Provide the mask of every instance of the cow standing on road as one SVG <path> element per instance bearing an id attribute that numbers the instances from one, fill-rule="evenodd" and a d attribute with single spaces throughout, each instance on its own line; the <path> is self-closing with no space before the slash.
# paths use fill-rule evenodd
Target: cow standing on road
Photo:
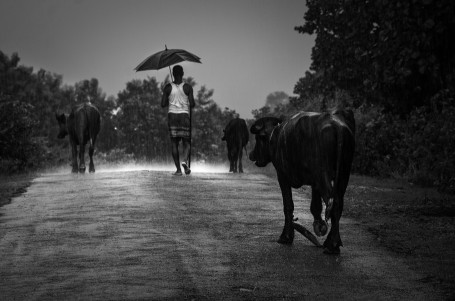
<path id="1" fill-rule="evenodd" d="M 93 161 L 93 156 L 96 139 L 100 129 L 100 114 L 97 108 L 89 102 L 74 107 L 69 115 L 61 114 L 60 115 L 56 113 L 56 118 L 59 124 L 59 133 L 57 137 L 62 140 L 68 134 L 72 150 L 72 172 L 75 173 L 79 172 L 84 174 L 86 169 L 84 155 L 85 157 L 85 145 L 89 142 L 89 155 L 90 159 L 89 168 L 89 172 L 95 172 L 95 169 Z M 77 146 L 79 146 L 79 164 L 78 166 L 77 154 L 78 156 Z"/>
<path id="2" fill-rule="evenodd" d="M 324 243 L 325 253 L 334 254 L 339 254 L 342 243 L 339 231 L 339 223 L 342 213 L 345 193 L 349 180 L 355 145 L 355 122 L 352 110 L 338 110 L 326 113 L 300 112 L 284 122 L 277 118 L 267 117 L 258 120 L 251 126 L 250 133 L 255 134 L 256 142 L 254 150 L 250 154 L 250 160 L 254 161 L 257 166 L 263 167 L 272 162 L 276 170 L 283 199 L 285 222 L 284 228 L 278 242 L 285 244 L 292 244 L 294 237 L 293 217 L 294 205 L 292 198 L 292 188 L 298 188 L 304 185 L 310 185 L 312 189 L 311 212 L 314 218 L 314 232 L 319 236 L 325 235 L 327 231 L 327 225 L 321 217 L 322 209 L 322 201 L 326 204 L 325 221 L 331 220 L 332 225 L 329 233 Z"/>
<path id="3" fill-rule="evenodd" d="M 229 172 L 237 173 L 237 163 L 238 165 L 238 172 L 243 173 L 242 157 L 243 153 L 243 147 L 246 151 L 246 144 L 248 143 L 249 137 L 248 129 L 245 120 L 240 118 L 236 118 L 231 120 L 223 131 L 224 133 L 222 140 L 227 142 L 228 157 L 230 164 L 230 168 Z"/>

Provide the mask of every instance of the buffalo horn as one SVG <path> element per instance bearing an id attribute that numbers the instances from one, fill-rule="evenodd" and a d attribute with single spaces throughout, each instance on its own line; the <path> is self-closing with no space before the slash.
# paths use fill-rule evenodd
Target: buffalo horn
<path id="1" fill-rule="evenodd" d="M 263 122 L 257 123 L 257 122 L 253 124 L 250 130 L 251 133 L 253 134 L 257 134 L 264 128 L 264 124 Z"/>

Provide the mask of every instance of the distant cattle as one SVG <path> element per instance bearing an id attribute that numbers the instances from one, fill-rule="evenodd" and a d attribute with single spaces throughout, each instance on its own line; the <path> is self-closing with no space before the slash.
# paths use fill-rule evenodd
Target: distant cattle
<path id="1" fill-rule="evenodd" d="M 100 129 L 100 114 L 97 108 L 90 103 L 84 103 L 73 108 L 69 115 L 56 113 L 56 118 L 59 125 L 59 133 L 57 137 L 62 140 L 68 134 L 72 150 L 72 172 L 75 173 L 79 172 L 84 173 L 86 169 L 84 156 L 85 154 L 85 145 L 89 142 L 89 155 L 90 159 L 89 168 L 89 172 L 95 172 L 95 169 L 93 161 L 93 156 L 96 139 Z M 79 163 L 78 165 L 77 150 L 77 146 L 79 146 Z"/>
<path id="2" fill-rule="evenodd" d="M 251 133 L 255 134 L 256 142 L 254 149 L 250 154 L 250 160 L 254 161 L 258 167 L 263 167 L 272 162 L 276 170 L 283 198 L 285 221 L 284 228 L 278 242 L 285 244 L 292 244 L 294 237 L 293 215 L 294 207 L 291 188 L 298 188 L 304 185 L 310 185 L 312 189 L 311 212 L 314 218 L 314 232 L 319 236 L 325 235 L 327 231 L 327 225 L 321 217 L 322 209 L 322 201 L 326 204 L 325 221 L 331 220 L 332 225 L 329 233 L 324 243 L 325 253 L 338 254 L 342 245 L 339 230 L 339 221 L 342 214 L 345 193 L 349 180 L 355 145 L 355 123 L 353 112 L 349 110 L 338 110 L 326 113 L 301 112 L 284 121 L 271 117 L 260 118 L 250 128 Z"/>
<path id="3" fill-rule="evenodd" d="M 246 146 L 248 142 L 249 138 L 248 128 L 244 119 L 236 118 L 230 121 L 227 125 L 223 131 L 224 133 L 222 140 L 227 142 L 227 146 L 228 154 L 228 158 L 230 162 L 230 172 L 237 172 L 243 173 L 242 156 L 244 147 L 246 151 Z M 236 168 L 238 163 L 238 169 Z"/>

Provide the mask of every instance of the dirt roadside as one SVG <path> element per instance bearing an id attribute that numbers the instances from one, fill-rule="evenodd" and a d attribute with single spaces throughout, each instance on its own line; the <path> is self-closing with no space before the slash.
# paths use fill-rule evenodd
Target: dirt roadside
<path id="1" fill-rule="evenodd" d="M 374 234 L 381 245 L 402 258 L 410 268 L 426 276 L 419 281 L 433 286 L 444 291 L 446 300 L 455 299 L 455 200 L 453 196 L 442 195 L 431 189 L 418 188 L 401 181 L 393 180 L 381 180 L 357 176 L 352 176 L 346 196 L 344 215 L 359 222 L 359 226 Z M 25 191 L 33 178 L 32 174 L 24 177 L 6 177 L 0 178 L 0 204 L 6 204 L 14 197 Z"/>
<path id="2" fill-rule="evenodd" d="M 382 246 L 402 257 L 411 269 L 426 275 L 421 281 L 443 289 L 446 293 L 447 300 L 455 300 L 455 196 L 442 194 L 433 189 L 418 187 L 397 179 L 376 179 L 353 175 L 345 197 L 345 208 L 344 215 L 360 222 L 361 226 L 375 235 Z"/>

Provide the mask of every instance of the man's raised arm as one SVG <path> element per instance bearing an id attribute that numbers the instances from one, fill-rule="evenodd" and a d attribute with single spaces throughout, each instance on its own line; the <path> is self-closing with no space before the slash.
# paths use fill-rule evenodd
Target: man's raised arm
<path id="1" fill-rule="evenodd" d="M 164 87 L 163 92 L 163 93 L 161 101 L 161 107 L 163 108 L 169 105 L 169 97 L 172 88 L 170 84 L 168 84 Z"/>

